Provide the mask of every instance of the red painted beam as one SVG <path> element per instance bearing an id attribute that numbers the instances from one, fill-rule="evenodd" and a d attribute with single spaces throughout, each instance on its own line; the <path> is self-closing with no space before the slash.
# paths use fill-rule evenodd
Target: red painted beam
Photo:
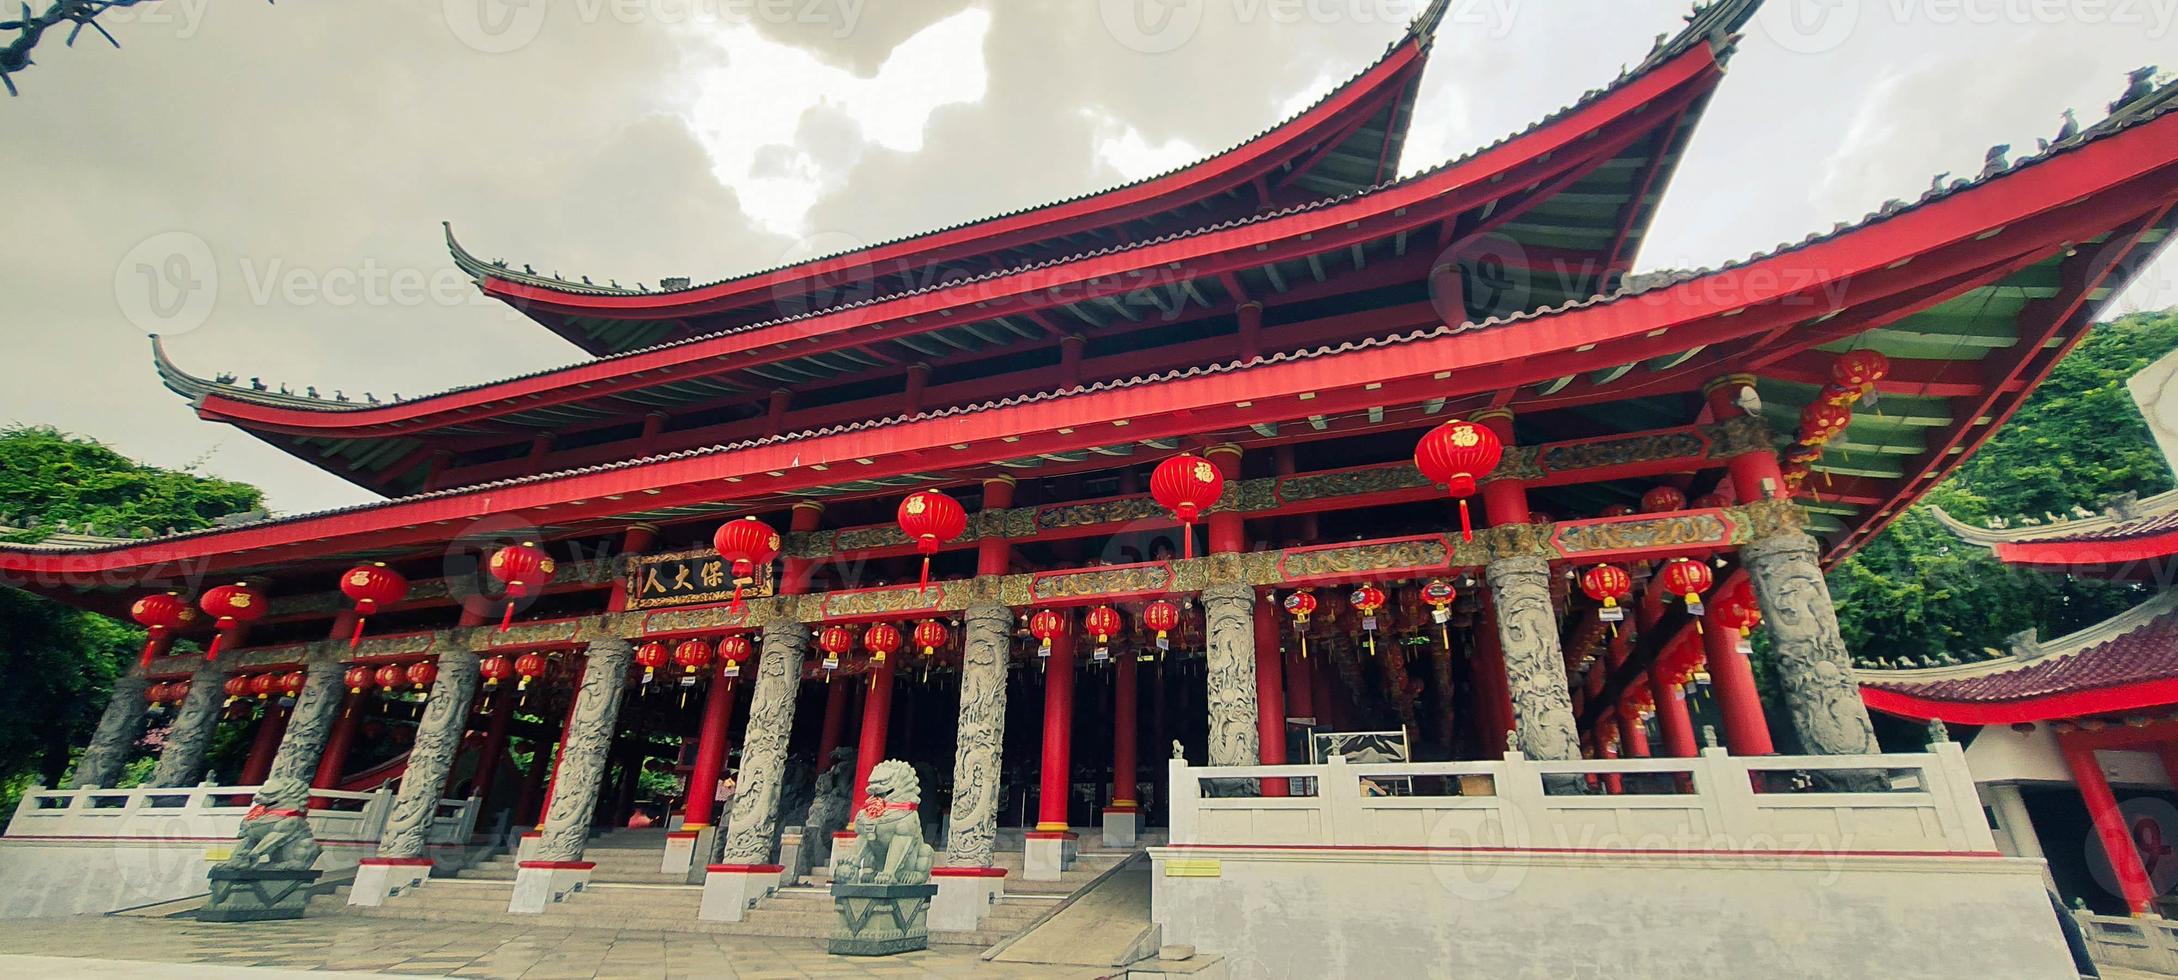
<path id="1" fill-rule="evenodd" d="M 2006 701 L 1957 701 L 1924 697 L 1891 688 L 1862 684 L 1862 698 L 1871 709 L 1914 720 L 1941 720 L 1949 724 L 1987 725 L 2043 722 L 2050 720 L 2168 708 L 2178 703 L 2178 678 L 2167 678 L 2091 690 L 2072 691 Z"/>

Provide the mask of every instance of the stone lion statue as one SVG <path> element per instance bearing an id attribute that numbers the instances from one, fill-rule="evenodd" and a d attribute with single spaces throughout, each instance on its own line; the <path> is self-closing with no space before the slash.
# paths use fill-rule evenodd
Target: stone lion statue
<path id="1" fill-rule="evenodd" d="M 310 869 L 322 849 L 311 834 L 307 821 L 309 785 L 293 777 L 269 780 L 258 791 L 240 826 L 237 844 L 231 856 L 217 867 L 230 870 L 303 871 Z"/>
<path id="2" fill-rule="evenodd" d="M 852 748 L 834 749 L 830 765 L 817 777 L 815 792 L 808 809 L 803 838 L 803 851 L 810 856 L 812 867 L 829 863 L 834 832 L 847 829 L 856 753 Z"/>
<path id="3" fill-rule="evenodd" d="M 840 880 L 852 884 L 927 884 L 933 861 L 933 850 L 923 837 L 919 813 L 920 781 L 911 766 L 900 760 L 884 760 L 872 769 L 867 787 L 868 801 L 855 815 L 854 828 L 860 843 L 853 864 L 843 867 Z"/>

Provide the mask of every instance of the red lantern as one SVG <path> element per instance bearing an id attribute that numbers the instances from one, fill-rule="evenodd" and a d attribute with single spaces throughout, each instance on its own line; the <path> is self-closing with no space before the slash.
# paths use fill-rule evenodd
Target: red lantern
<path id="1" fill-rule="evenodd" d="M 1110 640 L 1123 629 L 1123 621 L 1117 610 L 1108 605 L 1100 605 L 1093 608 L 1085 615 L 1084 628 L 1095 639 L 1091 658 L 1099 663 L 1110 657 Z"/>
<path id="2" fill-rule="evenodd" d="M 168 688 L 166 682 L 157 682 L 149 685 L 145 690 L 145 699 L 148 704 L 154 707 L 160 706 L 164 700 Z"/>
<path id="3" fill-rule="evenodd" d="M 409 594 L 410 584 L 405 578 L 382 563 L 371 563 L 353 568 L 343 575 L 340 588 L 343 593 L 355 603 L 356 620 L 351 641 L 351 650 L 357 645 L 363 632 L 365 620 L 384 606 L 399 602 Z"/>
<path id="4" fill-rule="evenodd" d="M 343 674 L 343 681 L 351 694 L 360 694 L 374 685 L 374 672 L 372 668 L 365 666 L 354 666 L 348 668 Z"/>
<path id="5" fill-rule="evenodd" d="M 1818 401 L 1809 403 L 1801 412 L 1801 441 L 1811 446 L 1820 446 L 1844 433 L 1852 421 L 1852 409 L 1848 406 Z"/>
<path id="6" fill-rule="evenodd" d="M 713 544 L 722 559 L 731 564 L 734 588 L 730 611 L 737 613 L 743 608 L 743 589 L 755 581 L 757 568 L 769 565 L 779 553 L 782 541 L 780 535 L 773 529 L 753 516 L 723 524 L 714 535 Z"/>
<path id="7" fill-rule="evenodd" d="M 226 705 L 231 705 L 238 700 L 249 696 L 252 692 L 252 678 L 244 675 L 236 675 L 227 679 L 223 685 L 223 690 L 227 697 Z"/>
<path id="8" fill-rule="evenodd" d="M 1873 393 L 1877 383 L 1888 376 L 1891 366 L 1886 356 L 1872 349 L 1862 349 L 1844 353 L 1832 365 L 1831 376 L 1835 384 L 1851 392 L 1851 398 L 1861 398 Z"/>
<path id="9" fill-rule="evenodd" d="M 1317 601 L 1312 592 L 1304 589 L 1289 594 L 1282 602 L 1282 606 L 1295 622 L 1295 629 L 1298 636 L 1301 655 L 1304 661 L 1307 657 L 1306 634 L 1310 615 L 1317 609 Z"/>
<path id="10" fill-rule="evenodd" d="M 677 645 L 672 652 L 672 659 L 675 664 L 683 668 L 686 673 L 693 675 L 710 666 L 716 658 L 711 645 L 701 639 L 689 639 Z"/>
<path id="11" fill-rule="evenodd" d="M 1053 640 L 1064 631 L 1064 617 L 1054 610 L 1044 609 L 1032 614 L 1030 621 L 1030 633 L 1041 642 L 1039 656 L 1049 656 Z"/>
<path id="12" fill-rule="evenodd" d="M 200 606 L 204 612 L 214 617 L 218 631 L 206 654 L 207 661 L 215 660 L 228 632 L 243 624 L 261 619 L 267 611 L 267 604 L 261 593 L 244 583 L 216 587 L 207 591 L 200 599 Z"/>
<path id="13" fill-rule="evenodd" d="M 303 671 L 297 670 L 279 676 L 277 683 L 278 689 L 285 695 L 291 697 L 299 696 L 307 683 L 307 676 Z"/>
<path id="14" fill-rule="evenodd" d="M 1715 509 L 1722 508 L 1728 505 L 1726 500 L 1721 493 L 1712 492 L 1695 498 L 1690 505 L 1696 509 Z"/>
<path id="15" fill-rule="evenodd" d="M 388 665 L 378 668 L 374 676 L 378 687 L 389 695 L 397 693 L 399 688 L 404 684 L 406 677 L 406 670 L 400 665 Z"/>
<path id="16" fill-rule="evenodd" d="M 1160 651 L 1170 649 L 1169 633 L 1180 626 L 1180 611 L 1177 605 L 1167 600 L 1159 599 L 1148 603 L 1143 610 L 1142 621 L 1146 627 L 1156 631 L 1155 643 Z"/>
<path id="17" fill-rule="evenodd" d="M 488 658 L 479 663 L 479 674 L 485 679 L 483 687 L 487 690 L 495 689 L 499 682 L 513 674 L 513 664 L 508 657 L 501 655 Z"/>
<path id="18" fill-rule="evenodd" d="M 525 691 L 532 680 L 545 674 L 549 668 L 549 660 L 545 655 L 538 653 L 527 653 L 515 658 L 514 669 L 519 676 L 518 691 Z"/>
<path id="19" fill-rule="evenodd" d="M 912 638 L 915 644 L 921 648 L 923 657 L 931 657 L 937 648 L 946 644 L 950 638 L 949 630 L 942 621 L 934 619 L 920 622 L 914 627 Z"/>
<path id="20" fill-rule="evenodd" d="M 863 635 L 863 648 L 871 654 L 875 662 L 882 663 L 892 654 L 897 652 L 902 646 L 903 638 L 898 628 L 889 623 L 880 622 L 872 625 Z"/>
<path id="21" fill-rule="evenodd" d="M 1717 604 L 1717 616 L 1719 623 L 1739 633 L 1738 649 L 1742 652 L 1751 652 L 1751 635 L 1754 628 L 1762 622 L 1762 616 L 1759 606 L 1746 582 L 1742 580 L 1736 587 L 1720 595 Z"/>
<path id="22" fill-rule="evenodd" d="M 1606 518 L 1614 518 L 1632 516 L 1638 512 L 1633 506 L 1625 504 L 1613 504 L 1605 507 L 1600 511 L 1600 516 Z"/>
<path id="23" fill-rule="evenodd" d="M 854 639 L 852 632 L 844 626 L 835 625 L 826 627 L 820 632 L 818 639 L 819 649 L 826 655 L 821 665 L 824 670 L 833 671 L 839 668 L 843 659 L 852 650 Z"/>
<path id="24" fill-rule="evenodd" d="M 718 644 L 718 655 L 724 662 L 721 675 L 730 678 L 738 676 L 742 665 L 753 656 L 753 644 L 746 635 L 734 634 L 721 638 Z"/>
<path id="25" fill-rule="evenodd" d="M 249 676 L 249 692 L 260 700 L 267 700 L 279 684 L 279 677 L 274 674 L 267 672 Z"/>
<path id="26" fill-rule="evenodd" d="M 1618 603 L 1630 596 L 1632 588 L 1632 577 L 1626 570 L 1615 565 L 1601 564 L 1588 569 L 1581 578 L 1583 592 L 1603 605 L 1598 617 L 1601 621 L 1614 624 L 1624 619 L 1624 610 Z"/>
<path id="27" fill-rule="evenodd" d="M 1477 493 L 1477 482 L 1494 470 L 1502 459 L 1503 447 L 1497 435 L 1487 427 L 1463 420 L 1455 420 L 1444 423 L 1424 436 L 1417 447 L 1415 458 L 1418 468 L 1434 483 L 1446 485 L 1452 497 L 1459 498 L 1463 540 L 1473 541 L 1467 498 Z"/>
<path id="28" fill-rule="evenodd" d="M 896 519 L 899 529 L 916 543 L 917 549 L 923 556 L 919 593 L 927 589 L 931 558 L 943 544 L 952 540 L 964 532 L 966 525 L 966 515 L 960 504 L 949 496 L 933 491 L 921 491 L 907 496 L 898 508 Z"/>
<path id="29" fill-rule="evenodd" d="M 406 678 L 417 690 L 424 690 L 430 687 L 435 681 L 438 675 L 438 669 L 433 661 L 419 661 L 408 665 L 406 672 Z"/>
<path id="30" fill-rule="evenodd" d="M 169 592 L 148 595 L 137 600 L 130 609 L 133 620 L 147 628 L 149 639 L 142 652 L 140 667 L 148 670 L 155 649 L 175 631 L 193 623 L 199 614 L 176 593 Z"/>
<path id="31" fill-rule="evenodd" d="M 1676 488 L 1668 485 L 1655 487 L 1643 494 L 1640 510 L 1646 513 L 1663 513 L 1684 510 L 1687 504 L 1687 499 L 1684 493 Z"/>
<path id="32" fill-rule="evenodd" d="M 487 571 L 493 578 L 503 583 L 508 603 L 499 632 L 510 630 L 512 617 L 519 601 L 541 595 L 556 571 L 555 561 L 533 543 L 525 542 L 498 549 L 488 560 Z"/>
<path id="33" fill-rule="evenodd" d="M 1685 558 L 1675 558 L 1665 563 L 1659 573 L 1663 585 L 1670 594 L 1684 598 L 1689 615 L 1700 617 L 1705 611 L 1700 594 L 1713 586 L 1713 576 L 1707 564 L 1701 561 Z"/>
<path id="34" fill-rule="evenodd" d="M 1421 597 L 1431 608 L 1431 617 L 1433 622 L 1440 626 L 1440 636 L 1446 647 L 1450 648 L 1448 626 L 1450 618 L 1450 607 L 1457 597 L 1457 589 L 1449 582 L 1442 579 L 1432 579 L 1421 588 Z"/>
<path id="35" fill-rule="evenodd" d="M 1183 557 L 1192 558 L 1192 524 L 1218 500 L 1223 491 L 1224 479 L 1217 467 L 1203 458 L 1188 453 L 1166 459 L 1156 467 L 1151 476 L 1151 492 L 1156 501 L 1183 524 Z"/>
<path id="36" fill-rule="evenodd" d="M 646 686 L 652 681 L 657 668 L 665 665 L 668 660 L 668 652 L 662 642 L 653 641 L 642 644 L 635 649 L 633 658 L 636 663 L 645 669 L 640 683 Z"/>
<path id="37" fill-rule="evenodd" d="M 1374 637 L 1377 627 L 1377 613 L 1386 604 L 1387 598 L 1382 590 L 1372 585 L 1364 585 L 1353 590 L 1349 596 L 1349 603 L 1362 617 L 1362 625 L 1372 657 L 1376 655 Z"/>

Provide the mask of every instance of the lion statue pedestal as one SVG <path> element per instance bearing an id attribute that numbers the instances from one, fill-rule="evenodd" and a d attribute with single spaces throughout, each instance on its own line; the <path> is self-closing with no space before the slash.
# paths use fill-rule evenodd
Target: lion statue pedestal
<path id="1" fill-rule="evenodd" d="M 878 956 L 928 949 L 927 909 L 938 888 L 929 881 L 934 849 L 923 839 L 919 807 L 919 780 L 910 766 L 898 760 L 887 760 L 872 768 L 867 789 L 869 800 L 855 815 L 854 825 L 859 847 L 852 862 L 841 866 L 831 890 L 840 919 L 827 951 L 837 955 Z"/>
<path id="2" fill-rule="evenodd" d="M 241 825 L 232 856 L 209 870 L 210 897 L 197 917 L 200 921 L 233 922 L 302 918 L 312 889 L 322 873 L 311 869 L 321 850 L 307 824 L 308 785 L 296 779 L 277 779 L 262 785 Z"/>

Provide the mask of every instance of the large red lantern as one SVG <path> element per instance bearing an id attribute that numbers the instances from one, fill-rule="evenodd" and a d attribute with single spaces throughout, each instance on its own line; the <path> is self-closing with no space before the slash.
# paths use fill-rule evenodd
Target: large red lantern
<path id="1" fill-rule="evenodd" d="M 950 638 L 949 630 L 940 619 L 923 620 L 915 626 L 912 632 L 912 640 L 922 651 L 922 655 L 927 658 L 933 656 L 937 648 L 946 644 Z"/>
<path id="2" fill-rule="evenodd" d="M 1040 641 L 1039 656 L 1048 657 L 1051 649 L 1053 640 L 1064 631 L 1064 617 L 1054 610 L 1045 609 L 1038 611 L 1031 616 L 1029 625 L 1031 634 Z"/>
<path id="3" fill-rule="evenodd" d="M 390 695 L 398 693 L 399 688 L 403 685 L 406 679 L 406 672 L 404 667 L 400 665 L 386 665 L 377 669 L 374 676 L 378 688 Z"/>
<path id="4" fill-rule="evenodd" d="M 267 700 L 278 687 L 280 680 L 279 676 L 269 672 L 249 676 L 249 692 L 260 700 Z"/>
<path id="5" fill-rule="evenodd" d="M 1684 510 L 1687 504 L 1687 499 L 1684 492 L 1675 487 L 1666 485 L 1652 488 L 1643 495 L 1640 510 L 1646 513 L 1663 513 Z"/>
<path id="6" fill-rule="evenodd" d="M 662 642 L 650 641 L 637 647 L 633 655 L 634 662 L 643 667 L 644 671 L 640 683 L 647 687 L 653 680 L 656 669 L 665 665 L 668 661 L 668 651 Z"/>
<path id="7" fill-rule="evenodd" d="M 1318 603 L 1312 592 L 1304 589 L 1291 593 L 1283 600 L 1282 605 L 1286 612 L 1293 617 L 1302 659 L 1307 659 L 1306 634 L 1310 616 L 1317 608 Z"/>
<path id="8" fill-rule="evenodd" d="M 517 687 L 518 691 L 525 691 L 533 680 L 545 674 L 549 668 L 549 660 L 545 655 L 538 653 L 527 653 L 515 658 L 514 669 L 520 678 Z"/>
<path id="9" fill-rule="evenodd" d="M 1170 646 L 1169 633 L 1180 626 L 1180 611 L 1177 605 L 1167 600 L 1159 599 L 1146 604 L 1143 611 L 1142 622 L 1146 627 L 1155 631 L 1155 642 L 1158 650 L 1168 650 Z"/>
<path id="10" fill-rule="evenodd" d="M 896 517 L 897 525 L 916 545 L 923 557 L 919 593 L 927 590 L 931 557 L 945 544 L 965 532 L 966 515 L 960 504 L 949 496 L 933 491 L 920 491 L 907 496 L 899 506 Z"/>
<path id="11" fill-rule="evenodd" d="M 758 568 L 767 566 L 778 556 L 781 546 L 781 537 L 775 530 L 753 516 L 723 524 L 715 533 L 713 543 L 721 558 L 731 564 L 734 589 L 730 610 L 737 613 L 743 608 L 743 589 L 755 581 Z"/>
<path id="12" fill-rule="evenodd" d="M 244 675 L 235 675 L 227 679 L 223 684 L 223 691 L 227 696 L 226 705 L 231 705 L 241 698 L 247 697 L 251 694 L 252 678 Z"/>
<path id="13" fill-rule="evenodd" d="M 1091 658 L 1096 661 L 1107 660 L 1110 655 L 1110 640 L 1123 629 L 1123 621 L 1117 610 L 1108 605 L 1100 605 L 1093 608 L 1085 615 L 1084 628 L 1095 639 Z"/>
<path id="14" fill-rule="evenodd" d="M 1603 605 L 1598 617 L 1602 622 L 1613 623 L 1623 621 L 1625 614 L 1619 603 L 1631 595 L 1632 581 L 1630 573 L 1615 565 L 1601 564 L 1588 569 L 1583 575 L 1581 581 L 1583 592 Z"/>
<path id="15" fill-rule="evenodd" d="M 373 669 L 367 666 L 353 666 L 344 671 L 343 680 L 351 694 L 359 694 L 375 685 L 375 673 Z"/>
<path id="16" fill-rule="evenodd" d="M 715 654 L 710 644 L 700 638 L 686 640 L 676 646 L 672 653 L 673 662 L 683 669 L 679 683 L 682 688 L 693 687 L 702 672 L 711 666 L 715 659 Z"/>
<path id="17" fill-rule="evenodd" d="M 1685 558 L 1675 558 L 1665 563 L 1659 572 L 1664 589 L 1671 594 L 1682 598 L 1690 615 L 1700 617 L 1706 612 L 1700 595 L 1713 585 L 1713 576 L 1708 566 L 1702 561 Z"/>
<path id="18" fill-rule="evenodd" d="M 820 666 L 827 671 L 837 670 L 841 665 L 842 661 L 852 649 L 854 641 L 853 633 L 844 626 L 826 626 L 818 635 L 818 648 L 826 655 Z"/>
<path id="19" fill-rule="evenodd" d="M 500 681 L 513 675 L 513 665 L 511 660 L 503 654 L 482 660 L 479 665 L 479 673 L 484 679 L 484 690 L 494 690 Z"/>
<path id="20" fill-rule="evenodd" d="M 1454 420 L 1445 423 L 1424 436 L 1417 447 L 1415 457 L 1418 468 L 1434 483 L 1446 485 L 1451 496 L 1459 499 L 1463 540 L 1473 541 L 1467 498 L 1477 493 L 1479 480 L 1494 470 L 1502 459 L 1503 447 L 1497 435 L 1487 427 L 1463 420 Z"/>
<path id="21" fill-rule="evenodd" d="M 487 572 L 495 579 L 504 584 L 507 606 L 500 629 L 502 633 L 510 629 L 512 617 L 519 602 L 542 594 L 557 570 L 554 560 L 532 542 L 501 547 L 487 561 Z"/>
<path id="22" fill-rule="evenodd" d="M 207 650 L 206 659 L 215 661 L 228 632 L 241 625 L 259 620 L 266 614 L 268 607 L 263 595 L 245 583 L 214 587 L 200 598 L 200 606 L 205 613 L 214 617 L 218 632 Z"/>
<path id="23" fill-rule="evenodd" d="M 426 690 L 434 683 L 438 675 L 438 669 L 435 663 L 431 661 L 418 661 L 408 666 L 405 673 L 406 679 L 418 690 Z"/>
<path id="24" fill-rule="evenodd" d="M 367 617 L 374 614 L 382 607 L 399 602 L 408 595 L 411 586 L 405 578 L 382 563 L 371 563 L 355 567 L 343 575 L 339 589 L 355 603 L 356 620 L 351 640 L 351 650 L 359 643 Z"/>
<path id="25" fill-rule="evenodd" d="M 890 655 L 897 652 L 902 646 L 903 638 L 898 628 L 889 623 L 880 622 L 872 625 L 865 631 L 862 642 L 865 650 L 871 654 L 873 661 L 880 663 L 885 662 Z"/>
<path id="26" fill-rule="evenodd" d="M 143 596 L 132 605 L 131 616 L 138 623 L 148 629 L 149 639 L 142 652 L 140 667 L 148 670 L 155 649 L 175 631 L 193 623 L 198 615 L 197 610 L 189 606 L 177 593 L 167 592 Z"/>
<path id="27" fill-rule="evenodd" d="M 1218 500 L 1223 491 L 1224 479 L 1217 467 L 1203 458 L 1188 453 L 1166 459 L 1154 469 L 1151 479 L 1151 492 L 1156 501 L 1175 516 L 1183 525 L 1183 557 L 1192 558 L 1192 524 Z"/>
<path id="28" fill-rule="evenodd" d="M 1371 656 L 1375 656 L 1377 652 L 1374 640 L 1378 624 L 1377 613 L 1386 605 L 1387 597 L 1381 589 L 1372 585 L 1363 585 L 1353 590 L 1349 596 L 1349 602 L 1362 617 L 1362 625 Z"/>
<path id="29" fill-rule="evenodd" d="M 730 678 L 739 676 L 741 665 L 752 657 L 754 652 L 752 643 L 746 635 L 733 634 L 721 638 L 718 644 L 718 655 L 724 662 L 722 666 L 722 676 Z"/>

